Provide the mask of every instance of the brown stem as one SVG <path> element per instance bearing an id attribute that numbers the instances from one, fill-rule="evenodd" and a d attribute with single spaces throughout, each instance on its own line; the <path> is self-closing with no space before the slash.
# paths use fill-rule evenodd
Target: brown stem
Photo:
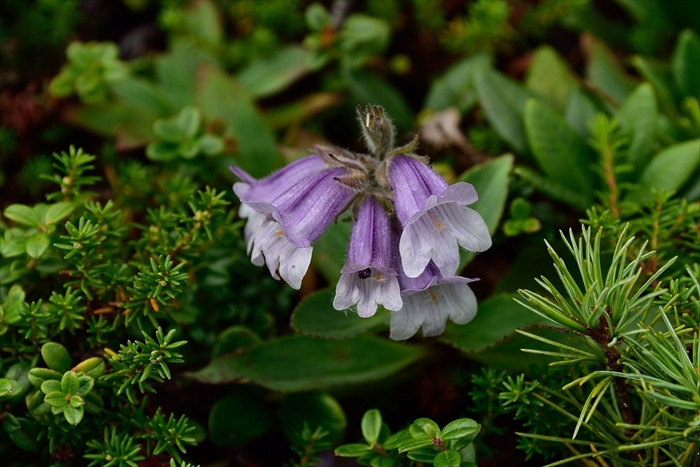
<path id="1" fill-rule="evenodd" d="M 614 172 L 613 155 L 609 146 L 603 148 L 602 154 L 604 161 L 605 178 L 609 191 L 608 201 L 610 205 L 610 209 L 612 214 L 615 219 L 619 219 L 620 211 L 617 202 L 619 195 L 616 179 Z"/>

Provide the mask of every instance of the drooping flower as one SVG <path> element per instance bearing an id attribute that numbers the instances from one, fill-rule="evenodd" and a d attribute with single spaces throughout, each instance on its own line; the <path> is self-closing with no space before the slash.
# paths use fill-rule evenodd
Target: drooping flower
<path id="1" fill-rule="evenodd" d="M 414 336 L 421 326 L 424 337 L 436 336 L 442 334 L 448 319 L 458 324 L 466 324 L 475 317 L 477 310 L 477 299 L 468 284 L 478 280 L 457 276 L 443 277 L 436 265 L 431 261 L 422 273 L 417 278 L 409 278 L 399 270 L 399 277 L 403 306 L 400 310 L 391 313 L 390 324 L 390 338 L 396 340 L 404 340 Z"/>
<path id="2" fill-rule="evenodd" d="M 356 305 L 359 316 L 369 317 L 374 315 L 379 304 L 387 309 L 395 311 L 400 309 L 402 305 L 392 243 L 392 231 L 389 216 L 382 204 L 371 196 L 366 196 L 359 206 L 351 234 L 346 263 L 341 271 L 341 277 L 337 285 L 333 306 L 338 310 L 344 310 Z"/>
<path id="3" fill-rule="evenodd" d="M 392 188 L 396 213 L 403 229 L 399 245 L 399 250 L 405 274 L 409 277 L 418 277 L 432 260 L 445 278 L 456 274 L 459 263 L 459 246 L 474 252 L 486 251 L 491 245 L 491 237 L 483 218 L 475 211 L 465 206 L 478 200 L 478 196 L 472 184 L 462 182 L 450 185 L 432 169 L 414 157 L 396 154 L 389 162 L 388 178 Z"/>
<path id="4" fill-rule="evenodd" d="M 301 282 L 308 269 L 312 254 L 312 247 L 300 248 L 294 246 L 286 239 L 281 225 L 268 214 L 258 212 L 242 202 L 239 212 L 240 217 L 248 219 L 244 231 L 244 237 L 246 241 L 248 252 L 251 256 L 251 262 L 257 266 L 266 264 L 273 278 L 278 280 L 281 278 L 297 291 L 301 286 Z"/>

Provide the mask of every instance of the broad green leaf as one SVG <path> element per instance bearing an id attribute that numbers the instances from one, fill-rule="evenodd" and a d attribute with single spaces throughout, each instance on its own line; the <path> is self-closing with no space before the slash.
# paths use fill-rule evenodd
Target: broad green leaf
<path id="1" fill-rule="evenodd" d="M 361 13 L 353 13 L 345 20 L 338 35 L 338 42 L 340 50 L 341 68 L 348 70 L 359 69 L 371 56 L 381 54 L 389 43 L 391 31 L 388 24 L 384 20 Z"/>
<path id="2" fill-rule="evenodd" d="M 76 204 L 71 202 L 65 202 L 61 201 L 51 205 L 47 210 L 45 216 L 45 220 L 46 224 L 55 224 L 60 221 L 68 217 L 76 208 Z"/>
<path id="3" fill-rule="evenodd" d="M 335 455 L 342 457 L 358 457 L 366 453 L 371 450 L 370 446 L 362 444 L 349 444 L 340 446 L 334 450 Z"/>
<path id="4" fill-rule="evenodd" d="M 153 133 L 164 141 L 170 143 L 178 143 L 185 138 L 185 133 L 181 127 L 174 119 L 159 119 L 154 121 L 153 126 Z"/>
<path id="5" fill-rule="evenodd" d="M 26 239 L 22 236 L 14 237 L 8 229 L 5 233 L 4 238 L 0 239 L 0 255 L 6 258 L 10 258 L 22 255 L 26 253 L 25 245 Z"/>
<path id="6" fill-rule="evenodd" d="M 13 442 L 20 448 L 26 451 L 35 452 L 39 450 L 39 445 L 37 441 L 37 437 L 38 433 L 35 424 L 24 418 L 17 418 L 6 412 L 3 424 L 3 428 Z"/>
<path id="7" fill-rule="evenodd" d="M 693 176 L 697 177 L 700 166 L 700 138 L 668 147 L 654 156 L 649 164 L 645 169 L 640 178 L 635 190 L 629 193 L 627 200 L 638 202 L 650 196 L 652 189 L 669 191 L 679 189 Z"/>
<path id="8" fill-rule="evenodd" d="M 307 64 L 309 52 L 300 46 L 289 46 L 279 51 L 271 57 L 256 60 L 238 74 L 239 81 L 256 98 L 269 96 L 283 90 L 308 72 Z"/>
<path id="9" fill-rule="evenodd" d="M 221 384 L 245 378 L 270 389 L 287 392 L 317 389 L 338 385 L 356 384 L 381 379 L 395 373 L 424 356 L 424 349 L 408 345 L 395 343 L 376 337 L 364 336 L 342 341 L 332 341 L 299 336 L 289 336 L 250 347 L 246 353 L 225 355 L 214 360 L 199 372 L 187 374 L 190 378 L 204 383 Z"/>
<path id="10" fill-rule="evenodd" d="M 82 419 L 84 415 L 84 409 L 82 405 L 76 407 L 68 403 L 63 409 L 63 413 L 65 417 L 69 424 L 75 425 L 79 424 Z"/>
<path id="11" fill-rule="evenodd" d="M 411 129 L 413 125 L 413 114 L 408 104 L 400 93 L 390 84 L 375 74 L 363 70 L 351 71 L 346 69 L 343 73 L 343 77 L 356 102 L 361 105 L 370 104 L 380 105 L 385 109 L 389 116 L 400 131 L 407 131 Z"/>
<path id="12" fill-rule="evenodd" d="M 72 369 L 78 374 L 82 373 L 95 379 L 96 379 L 103 375 L 105 370 L 105 366 L 104 359 L 100 357 L 91 357 L 81 362 Z"/>
<path id="13" fill-rule="evenodd" d="M 291 326 L 295 331 L 305 335 L 333 339 L 345 339 L 357 336 L 373 328 L 387 326 L 390 315 L 381 308 L 372 318 L 360 318 L 355 311 L 339 311 L 334 309 L 332 304 L 335 293 L 333 288 L 328 288 L 313 293 L 305 297 L 295 309 L 291 318 Z"/>
<path id="14" fill-rule="evenodd" d="M 382 419 L 379 410 L 375 409 L 372 409 L 365 412 L 361 422 L 361 429 L 365 440 L 368 444 L 373 445 L 377 442 L 382 426 Z"/>
<path id="15" fill-rule="evenodd" d="M 593 154 L 585 143 L 566 123 L 563 118 L 557 115 L 536 100 L 532 99 L 526 103 L 524 121 L 528 139 L 533 154 L 539 165 L 547 176 L 578 191 L 590 205 L 593 190 L 592 175 Z"/>
<path id="16" fill-rule="evenodd" d="M 262 177 L 268 175 L 274 170 L 283 165 L 283 161 L 275 145 L 275 140 L 246 91 L 240 84 L 217 67 L 211 65 L 201 66 L 196 85 L 196 92 L 197 104 L 208 118 L 219 118 L 227 124 L 227 135 L 236 139 L 238 149 L 234 155 L 234 162 L 255 177 Z"/>
<path id="17" fill-rule="evenodd" d="M 191 106 L 186 106 L 181 111 L 177 117 L 177 125 L 186 138 L 193 138 L 198 132 L 201 122 L 201 113 L 198 108 Z"/>
<path id="18" fill-rule="evenodd" d="M 309 29 L 313 31 L 320 31 L 324 26 L 332 24 L 330 15 L 326 8 L 319 3 L 311 3 L 305 11 L 305 22 Z"/>
<path id="19" fill-rule="evenodd" d="M 224 37 L 224 33 L 221 16 L 215 3 L 211 0 L 202 0 L 191 3 L 186 16 L 187 28 L 200 40 L 204 42 L 207 46 L 214 47 L 220 46 Z"/>
<path id="20" fill-rule="evenodd" d="M 61 382 L 61 390 L 64 394 L 69 395 L 73 395 L 77 393 L 80 387 L 80 382 L 79 378 L 76 373 L 72 371 L 67 371 L 63 376 Z"/>
<path id="21" fill-rule="evenodd" d="M 432 438 L 426 436 L 425 438 L 417 439 L 412 437 L 404 440 L 398 447 L 399 452 L 404 452 L 412 450 L 421 448 L 432 445 Z"/>
<path id="22" fill-rule="evenodd" d="M 523 166 L 513 168 L 513 173 L 535 187 L 539 191 L 552 198 L 563 202 L 582 210 L 586 209 L 590 206 L 588 198 L 579 192 L 564 184 L 542 175 L 527 167 Z"/>
<path id="23" fill-rule="evenodd" d="M 329 433 L 324 439 L 331 444 L 336 444 L 341 440 L 347 423 L 345 415 L 341 406 L 332 396 L 322 391 L 313 391 L 286 395 L 280 405 L 279 415 L 282 428 L 287 438 L 293 445 L 304 446 L 305 442 L 301 435 L 305 422 L 312 433 L 316 428 L 321 427 Z"/>
<path id="24" fill-rule="evenodd" d="M 528 147 L 523 122 L 525 103 L 533 95 L 520 84 L 492 69 L 488 68 L 477 71 L 475 85 L 480 104 L 485 113 L 487 118 L 502 138 L 517 152 L 521 155 L 527 154 Z"/>
<path id="25" fill-rule="evenodd" d="M 28 255 L 32 258 L 40 258 L 46 251 L 50 245 L 50 240 L 47 234 L 42 232 L 38 232 L 27 237 L 25 244 L 25 250 Z"/>
<path id="26" fill-rule="evenodd" d="M 242 326 L 232 326 L 219 333 L 212 349 L 211 358 L 215 358 L 224 354 L 256 344 L 262 341 L 260 338 L 254 331 Z"/>
<path id="27" fill-rule="evenodd" d="M 159 162 L 165 162 L 175 160 L 178 156 L 178 145 L 164 141 L 157 141 L 149 144 L 146 149 L 146 156 L 151 160 Z"/>
<path id="28" fill-rule="evenodd" d="M 30 369 L 30 362 L 19 362 L 10 366 L 5 373 L 5 378 L 17 382 L 20 386 L 19 391 L 13 391 L 13 396 L 9 399 L 11 404 L 20 400 L 28 393 L 31 388 L 28 378 L 28 373 Z"/>
<path id="29" fill-rule="evenodd" d="M 185 39 L 171 39 L 169 50 L 166 54 L 159 54 L 155 59 L 155 67 L 158 82 L 162 85 L 164 92 L 172 103 L 174 108 L 181 108 L 194 102 L 194 86 L 197 64 L 201 54 L 192 44 Z"/>
<path id="30" fill-rule="evenodd" d="M 83 106 L 68 108 L 65 114 L 67 121 L 75 125 L 105 136 L 116 136 L 115 146 L 117 150 L 140 148 L 152 141 L 156 138 L 152 131 L 153 120 L 164 116 L 134 110 L 123 102 L 96 106 Z"/>
<path id="31" fill-rule="evenodd" d="M 28 374 L 28 379 L 31 385 L 36 388 L 40 388 L 43 383 L 48 380 L 60 381 L 62 377 L 62 373 L 51 369 L 45 368 L 32 368 Z"/>
<path id="32" fill-rule="evenodd" d="M 340 272 L 345 262 L 345 252 L 347 249 L 352 227 L 352 223 L 348 221 L 340 220 L 329 227 L 314 244 L 314 253 L 312 257 L 312 262 L 314 267 L 319 270 L 329 283 L 334 284 L 340 279 Z"/>
<path id="33" fill-rule="evenodd" d="M 204 134 L 196 141 L 202 153 L 207 156 L 211 156 L 219 154 L 224 151 L 225 147 L 224 141 L 220 138 L 214 135 Z"/>
<path id="34" fill-rule="evenodd" d="M 17 394 L 23 389 L 21 385 L 18 381 L 12 379 L 4 378 L 0 378 L 0 401 L 5 401 L 12 398 Z"/>
<path id="35" fill-rule="evenodd" d="M 408 458 L 416 461 L 426 463 L 431 465 L 435 459 L 436 455 L 440 452 L 436 447 L 431 446 L 427 446 L 409 451 L 407 455 Z"/>
<path id="36" fill-rule="evenodd" d="M 534 53 L 532 57 L 526 80 L 526 87 L 539 97 L 545 104 L 560 113 L 564 112 L 570 95 L 578 86 L 566 63 L 552 47 L 545 45 L 538 48 Z"/>
<path id="37" fill-rule="evenodd" d="M 210 411 L 208 420 L 209 438 L 212 443 L 217 446 L 236 446 L 244 444 L 262 435 L 269 429 L 271 421 L 269 413 L 264 404 L 264 393 L 258 388 L 237 385 L 231 388 L 231 394 L 217 401 Z"/>
<path id="38" fill-rule="evenodd" d="M 414 439 L 423 439 L 424 436 L 428 436 L 430 438 L 435 438 L 440 436 L 440 431 L 439 427 L 436 422 L 428 418 L 418 418 L 409 427 L 409 431 Z"/>
<path id="39" fill-rule="evenodd" d="M 383 444 L 384 448 L 390 450 L 397 449 L 400 445 L 406 441 L 413 439 L 409 431 L 410 430 L 402 430 L 390 436 Z"/>
<path id="40" fill-rule="evenodd" d="M 504 209 L 508 193 L 509 176 L 513 166 L 513 156 L 509 154 L 488 161 L 482 164 L 473 167 L 459 177 L 459 181 L 471 183 L 475 188 L 479 197 L 478 201 L 469 206 L 481 214 L 492 235 L 496 231 Z"/>
<path id="41" fill-rule="evenodd" d="M 61 382 L 56 380 L 46 380 L 48 381 L 44 381 L 41 385 L 41 390 L 44 394 L 48 394 L 52 392 L 62 392 L 61 386 Z"/>
<path id="42" fill-rule="evenodd" d="M 586 91 L 577 87 L 570 93 L 566 108 L 564 113 L 566 122 L 573 129 L 586 141 L 589 137 L 588 123 L 592 121 L 597 114 L 603 112 L 602 105 L 598 102 Z"/>
<path id="43" fill-rule="evenodd" d="M 433 80 L 432 84 L 423 107 L 437 111 L 441 111 L 453 106 L 458 108 L 463 113 L 472 107 L 476 101 L 475 78 L 478 71 L 489 66 L 493 60 L 488 54 L 477 54 L 461 61 L 451 67 L 441 76 Z"/>
<path id="44" fill-rule="evenodd" d="M 447 450 L 439 453 L 435 458 L 434 463 L 434 467 L 459 467 L 461 460 L 461 456 L 458 451 L 452 450 Z"/>
<path id="45" fill-rule="evenodd" d="M 443 342 L 455 347 L 466 353 L 478 353 L 492 347 L 513 335 L 516 329 L 550 322 L 526 309 L 513 300 L 517 295 L 496 295 L 480 303 L 476 317 L 469 323 L 462 325 L 448 324 L 444 333 L 439 339 Z"/>
<path id="46" fill-rule="evenodd" d="M 64 407 L 68 405 L 68 401 L 66 397 L 66 394 L 61 391 L 54 391 L 45 395 L 44 400 L 46 403 L 53 407 Z"/>
<path id="47" fill-rule="evenodd" d="M 679 36 L 678 41 L 674 50 L 672 60 L 672 69 L 675 82 L 684 97 L 695 97 L 700 98 L 700 38 L 697 33 L 690 29 L 684 29 Z"/>
<path id="48" fill-rule="evenodd" d="M 679 97 L 667 62 L 660 62 L 646 57 L 634 56 L 630 60 L 631 64 L 643 78 L 654 86 L 658 100 L 660 109 L 665 113 L 673 116 L 677 114 L 676 101 Z"/>
<path id="49" fill-rule="evenodd" d="M 463 438 L 467 438 L 474 439 L 481 429 L 481 425 L 472 419 L 463 418 L 451 422 L 443 428 L 441 438 L 443 440 L 447 440 Z"/>
<path id="50" fill-rule="evenodd" d="M 78 377 L 79 383 L 79 388 L 75 394 L 82 397 L 88 394 L 92 389 L 94 385 L 95 381 L 92 377 L 86 375 L 82 375 Z M 73 373 L 75 372 L 70 372 Z"/>
<path id="51" fill-rule="evenodd" d="M 152 82 L 142 78 L 132 77 L 111 86 L 113 93 L 126 105 L 130 108 L 138 112 L 142 112 L 147 115 L 155 117 L 165 117 L 174 114 L 178 109 L 173 108 L 167 95 L 163 92 L 162 88 Z"/>
<path id="52" fill-rule="evenodd" d="M 41 223 L 41 218 L 38 213 L 28 206 L 20 204 L 13 204 L 8 206 L 3 213 L 5 217 L 19 224 L 32 227 L 38 227 Z"/>
<path id="53" fill-rule="evenodd" d="M 71 364 L 69 355 L 66 349 L 60 344 L 52 342 L 48 342 L 42 346 L 41 351 L 42 357 L 49 368 L 60 373 L 65 373 L 71 368 Z"/>
<path id="54" fill-rule="evenodd" d="M 627 97 L 618 111 L 617 117 L 623 129 L 632 136 L 627 151 L 627 159 L 634 169 L 634 173 L 638 175 L 646 166 L 653 152 L 658 116 L 657 104 L 654 90 L 651 84 L 645 82 L 640 85 Z"/>
<path id="55" fill-rule="evenodd" d="M 89 413 L 97 413 L 104 409 L 104 403 L 100 397 L 94 392 L 90 392 L 84 396 L 84 403 L 85 401 L 84 409 Z"/>
<path id="56" fill-rule="evenodd" d="M 588 58 L 586 68 L 586 78 L 591 84 L 618 103 L 623 101 L 636 84 L 635 80 L 628 76 L 619 64 L 613 53 L 609 49 L 601 40 L 589 34 L 584 37 L 584 42 Z"/>

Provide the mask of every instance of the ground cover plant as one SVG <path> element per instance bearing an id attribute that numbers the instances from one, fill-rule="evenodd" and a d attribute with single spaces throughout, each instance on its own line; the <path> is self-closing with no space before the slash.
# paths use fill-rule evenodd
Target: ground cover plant
<path id="1" fill-rule="evenodd" d="M 112 0 L 0 2 L 0 412 L 0 456 L 10 466 L 486 466 L 555 465 L 608 466 L 700 466 L 700 6 L 684 1 L 494 1 Z"/>

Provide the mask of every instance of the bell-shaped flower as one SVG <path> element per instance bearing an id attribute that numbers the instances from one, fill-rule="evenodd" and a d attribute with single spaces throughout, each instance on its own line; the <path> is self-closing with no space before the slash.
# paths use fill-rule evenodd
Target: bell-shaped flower
<path id="1" fill-rule="evenodd" d="M 399 245 L 399 250 L 404 271 L 408 277 L 418 277 L 432 260 L 443 276 L 448 277 L 456 274 L 459 263 L 459 245 L 469 251 L 478 252 L 488 249 L 491 245 L 491 236 L 483 218 L 475 211 L 466 207 L 479 199 L 472 184 L 461 182 L 450 186 L 444 179 L 424 163 L 413 157 L 402 155 L 396 155 L 389 160 L 388 178 L 393 191 L 394 204 L 397 216 L 403 227 Z"/>
<path id="2" fill-rule="evenodd" d="M 244 181 L 234 184 L 234 191 L 242 201 L 257 211 L 270 214 L 282 227 L 284 235 L 294 246 L 301 248 L 309 247 L 348 206 L 355 196 L 355 191 L 337 180 L 348 175 L 348 168 L 330 165 L 320 156 L 308 156 L 259 181 L 252 178 L 240 168 L 231 169 Z"/>
<path id="3" fill-rule="evenodd" d="M 239 210 L 239 215 L 248 220 L 244 229 L 244 237 L 246 241 L 248 252 L 251 256 L 251 262 L 258 266 L 266 264 L 273 278 L 282 279 L 297 291 L 301 286 L 301 282 L 308 269 L 312 254 L 312 247 L 300 248 L 294 246 L 287 240 L 280 224 L 272 218 L 271 214 L 261 213 L 243 203 Z"/>
<path id="4" fill-rule="evenodd" d="M 343 310 L 356 305 L 359 317 L 369 317 L 374 315 L 379 304 L 392 311 L 401 309 L 402 303 L 395 265 L 395 247 L 391 244 L 393 239 L 390 219 L 386 210 L 373 196 L 366 196 L 359 206 L 351 234 L 346 263 L 342 269 L 333 303 L 334 309 Z"/>
<path id="5" fill-rule="evenodd" d="M 431 261 L 422 273 L 417 278 L 411 278 L 399 271 L 399 277 L 403 306 L 400 310 L 391 313 L 390 324 L 390 338 L 396 340 L 404 340 L 414 336 L 421 326 L 424 337 L 436 336 L 442 334 L 448 319 L 458 324 L 466 324 L 475 317 L 477 310 L 477 299 L 468 284 L 477 280 L 457 276 L 443 277 L 435 264 Z"/>

